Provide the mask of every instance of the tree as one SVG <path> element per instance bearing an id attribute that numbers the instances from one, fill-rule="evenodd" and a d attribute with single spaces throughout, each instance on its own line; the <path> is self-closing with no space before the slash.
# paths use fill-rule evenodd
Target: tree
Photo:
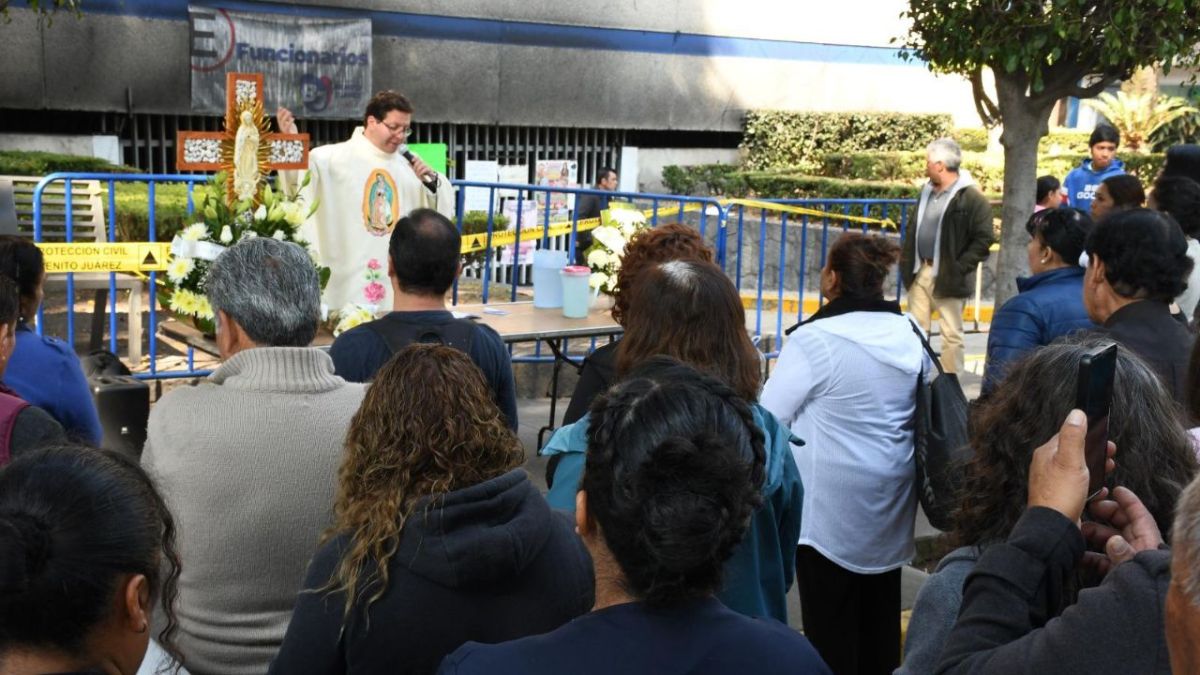
<path id="1" fill-rule="evenodd" d="M 1048 118 L 1056 102 L 1064 97 L 1092 98 L 1141 67 L 1160 66 L 1166 73 L 1172 67 L 1197 62 L 1196 44 L 1200 44 L 1200 4 L 1193 0 L 909 0 L 909 9 L 900 16 L 912 21 L 908 35 L 901 39 L 906 57 L 924 59 L 935 72 L 964 74 L 971 81 L 977 110 L 986 127 L 1001 124 L 1005 163 L 1001 242 L 996 289 L 997 306 L 1015 292 L 1015 278 L 1025 267 L 1025 232 L 1023 226 L 1034 207 L 1038 140 L 1048 133 Z M 995 101 L 989 96 L 984 84 L 984 69 L 990 70 L 995 80 Z"/>
<path id="2" fill-rule="evenodd" d="M 39 20 L 44 19 L 48 22 L 52 20 L 52 16 L 60 10 L 68 11 L 76 16 L 81 16 L 81 8 L 82 0 L 26 0 L 26 3 L 32 11 L 37 12 L 39 16 Z M 7 23 L 11 21 L 8 13 L 10 0 L 0 0 L 0 22 Z"/>
<path id="3" fill-rule="evenodd" d="M 1096 99 L 1084 103 L 1102 115 L 1121 133 L 1121 146 L 1132 151 L 1150 152 L 1151 147 L 1150 138 L 1161 128 L 1183 117 L 1200 112 L 1185 99 L 1161 95 L 1156 92 L 1135 94 L 1120 91 L 1115 95 L 1105 92 Z"/>

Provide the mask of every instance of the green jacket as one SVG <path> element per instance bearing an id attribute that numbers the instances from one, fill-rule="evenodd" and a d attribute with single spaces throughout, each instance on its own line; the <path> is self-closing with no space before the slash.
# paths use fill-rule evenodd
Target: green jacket
<path id="1" fill-rule="evenodd" d="M 958 191 L 947 205 L 942 222 L 934 294 L 940 297 L 965 298 L 973 294 L 975 270 L 978 264 L 987 259 L 994 237 L 991 208 L 986 198 L 973 184 Z M 915 278 L 918 265 L 916 259 L 916 235 L 919 222 L 917 216 L 920 200 L 913 208 L 908 221 L 899 265 L 905 287 L 910 288 Z"/>

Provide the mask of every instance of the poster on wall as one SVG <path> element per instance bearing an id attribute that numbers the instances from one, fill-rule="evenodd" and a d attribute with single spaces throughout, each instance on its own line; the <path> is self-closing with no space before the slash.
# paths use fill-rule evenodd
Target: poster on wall
<path id="1" fill-rule="evenodd" d="M 499 167 L 499 182 L 506 184 L 526 185 L 529 184 L 529 166 L 525 164 L 503 166 Z M 516 198 L 518 191 L 513 189 L 503 189 L 498 191 L 501 198 Z"/>
<path id="2" fill-rule="evenodd" d="M 536 164 L 535 179 L 535 185 L 542 186 L 564 188 L 577 186 L 577 162 L 569 160 L 538 160 Z M 548 194 L 540 191 L 537 195 L 537 201 L 540 207 L 549 209 L 551 221 L 557 221 L 566 220 L 574 201 L 573 196 L 566 193 L 554 192 Z"/>
<path id="3" fill-rule="evenodd" d="M 494 183 L 498 181 L 499 173 L 499 166 L 497 161 L 477 160 L 467 160 L 465 167 L 465 182 Z M 467 212 L 474 211 L 486 212 L 495 208 L 498 190 L 475 187 L 465 187 L 464 208 Z"/>
<path id="4" fill-rule="evenodd" d="M 524 200 L 521 204 L 521 227 L 523 232 L 530 228 L 541 224 L 538 218 L 538 207 L 536 202 L 532 200 Z M 537 246 L 537 238 L 528 238 L 521 241 L 516 264 L 521 265 L 532 264 L 532 255 Z M 504 204 L 503 215 L 507 218 L 509 230 L 515 230 L 517 223 L 517 199 L 507 199 Z M 506 246 L 501 250 L 501 264 L 512 264 L 517 246 L 515 244 Z"/>
<path id="5" fill-rule="evenodd" d="M 212 5 L 188 5 L 188 12 L 192 110 L 197 113 L 224 114 L 226 98 L 226 72 L 260 73 L 264 75 L 264 106 L 268 115 L 273 115 L 277 107 L 287 107 L 299 118 L 360 118 L 371 94 L 372 28 L 370 19 L 340 19 L 290 14 L 245 12 Z"/>

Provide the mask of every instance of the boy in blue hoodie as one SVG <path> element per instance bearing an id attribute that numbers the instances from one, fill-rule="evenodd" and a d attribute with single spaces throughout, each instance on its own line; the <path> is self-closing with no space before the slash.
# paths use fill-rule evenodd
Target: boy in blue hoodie
<path id="1" fill-rule="evenodd" d="M 1064 181 L 1064 187 L 1067 193 L 1066 203 L 1071 207 L 1090 213 L 1095 192 L 1106 178 L 1126 173 L 1122 161 L 1114 157 L 1120 142 L 1119 132 L 1107 123 L 1096 126 L 1089 139 L 1090 159 L 1083 160 L 1080 166 L 1072 170 Z"/>

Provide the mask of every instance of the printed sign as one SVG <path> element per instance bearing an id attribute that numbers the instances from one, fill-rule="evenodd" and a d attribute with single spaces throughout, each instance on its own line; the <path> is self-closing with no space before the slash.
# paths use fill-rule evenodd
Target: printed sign
<path id="1" fill-rule="evenodd" d="M 166 270 L 171 244 L 165 243 L 126 242 L 122 243 L 38 243 L 44 257 L 45 269 L 47 273 L 95 272 L 145 272 Z"/>
<path id="2" fill-rule="evenodd" d="M 264 108 L 270 116 L 278 106 L 288 107 L 300 118 L 359 118 L 371 95 L 372 30 L 370 19 L 338 19 L 277 13 L 253 13 L 199 5 L 188 5 L 192 108 L 197 113 L 221 114 L 225 112 L 225 75 L 231 71 L 265 74 Z"/>

